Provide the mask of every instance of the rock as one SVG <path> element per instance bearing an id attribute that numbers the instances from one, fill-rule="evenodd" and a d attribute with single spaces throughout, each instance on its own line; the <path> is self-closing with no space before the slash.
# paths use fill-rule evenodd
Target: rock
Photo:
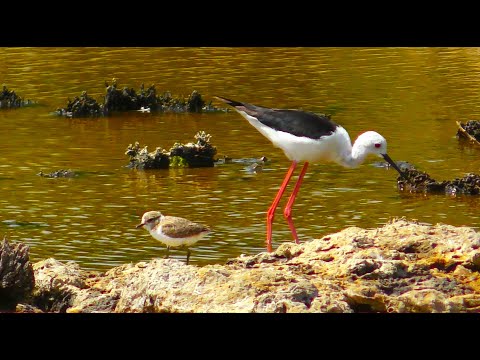
<path id="1" fill-rule="evenodd" d="M 15 311 L 17 313 L 44 313 L 44 311 L 43 311 L 37 307 L 29 304 L 17 304 Z"/>
<path id="2" fill-rule="evenodd" d="M 204 107 L 205 106 L 205 102 L 202 98 L 201 94 L 194 90 L 189 97 L 187 101 L 187 106 L 188 112 L 193 112 L 200 113 Z"/>
<path id="3" fill-rule="evenodd" d="M 81 270 L 78 264 L 71 262 L 64 264 L 50 257 L 49 259 L 35 263 L 33 267 L 35 274 L 35 288 L 33 292 L 33 304 L 42 310 L 48 312 L 65 312 L 67 308 L 74 306 L 75 297 L 79 295 L 80 290 L 86 288 L 86 283 L 89 273 Z"/>
<path id="4" fill-rule="evenodd" d="M 137 93 L 133 88 L 124 87 L 121 89 L 117 88 L 117 79 L 113 77 L 111 85 L 105 82 L 106 93 L 103 104 L 99 103 L 94 98 L 88 96 L 86 91 L 83 91 L 80 96 L 76 96 L 73 101 L 69 99 L 66 108 L 60 108 L 55 111 L 54 114 L 67 117 L 93 117 L 109 115 L 115 112 L 131 111 L 152 112 L 171 112 L 182 113 L 189 112 L 193 113 L 210 112 L 225 112 L 225 109 L 220 109 L 211 105 L 211 101 L 207 106 L 199 92 L 195 90 L 185 99 L 183 96 L 174 98 L 168 91 L 162 96 L 157 95 L 157 91 L 154 83 L 146 89 L 143 83 Z"/>
<path id="5" fill-rule="evenodd" d="M 42 311 L 64 312 L 202 312 L 343 312 L 480 312 L 480 235 L 473 228 L 444 225 L 423 225 L 402 219 L 395 219 L 382 227 L 374 229 L 351 227 L 337 233 L 300 244 L 285 242 L 272 253 L 262 252 L 252 256 L 242 255 L 222 265 L 216 264 L 199 267 L 174 259 L 157 259 L 116 267 L 104 273 L 86 273 L 73 263 L 66 264 L 50 259 L 34 265 L 36 282 L 34 306 Z"/>
<path id="6" fill-rule="evenodd" d="M 210 144 L 211 136 L 203 131 L 200 131 L 195 135 L 196 143 L 186 143 L 188 144 L 175 143 L 169 151 L 167 151 L 158 146 L 154 152 L 149 153 L 146 146 L 141 148 L 139 142 L 135 142 L 135 145 L 129 144 L 124 155 L 129 155 L 130 161 L 126 167 L 138 169 L 160 169 L 172 167 L 214 167 L 214 157 L 216 153 L 216 148 Z"/>
<path id="7" fill-rule="evenodd" d="M 156 147 L 155 151 L 149 153 L 146 146 L 141 149 L 139 142 L 135 142 L 135 145 L 129 144 L 125 152 L 125 155 L 129 156 L 129 163 L 126 167 L 145 170 L 148 169 L 164 169 L 169 168 L 170 163 L 169 154 L 168 152 L 160 147 Z"/>
<path id="8" fill-rule="evenodd" d="M 8 90 L 7 86 L 3 83 L 2 90 L 1 92 L 0 90 L 0 109 L 17 108 L 32 105 L 36 104 L 34 103 L 36 102 L 29 100 L 24 100 L 19 96 L 12 90 Z"/>
<path id="9" fill-rule="evenodd" d="M 194 136 L 197 141 L 196 143 L 181 144 L 177 143 L 173 145 L 169 152 L 171 160 L 170 162 L 170 166 L 175 167 L 183 166 L 194 167 L 214 167 L 214 157 L 216 153 L 216 148 L 210 144 L 211 135 L 204 132 L 205 131 L 200 131 Z M 180 158 L 180 161 L 177 159 Z"/>
<path id="10" fill-rule="evenodd" d="M 57 178 L 61 177 L 66 178 L 72 178 L 76 176 L 76 173 L 73 171 L 69 169 L 68 170 L 62 169 L 58 170 L 57 170 L 50 173 L 43 173 L 43 171 L 40 171 L 37 175 L 42 177 L 53 178 Z"/>
<path id="11" fill-rule="evenodd" d="M 474 120 L 469 120 L 466 124 L 456 121 L 458 128 L 456 136 L 460 139 L 465 139 L 470 140 L 470 142 L 480 145 L 480 121 Z"/>
<path id="12" fill-rule="evenodd" d="M 21 302 L 27 298 L 34 287 L 35 282 L 33 269 L 29 259 L 29 247 L 22 243 L 10 245 L 5 237 L 0 245 L 0 310 L 10 310 L 15 309 L 17 303 Z"/>
<path id="13" fill-rule="evenodd" d="M 62 116 L 71 117 L 86 117 L 90 116 L 95 118 L 104 114 L 104 105 L 98 104 L 96 100 L 88 95 L 86 91 L 83 91 L 80 96 L 81 97 L 76 96 L 72 101 L 68 98 L 68 103 L 66 109 L 57 109 L 57 114 Z"/>
<path id="14" fill-rule="evenodd" d="M 397 182 L 397 186 L 400 191 L 407 191 L 413 193 L 441 193 L 454 196 L 462 194 L 465 195 L 480 195 L 480 175 L 471 173 L 466 175 L 460 179 L 457 178 L 451 181 L 445 181 L 439 182 L 431 178 L 429 174 L 411 168 L 403 170 L 406 179 L 398 175 Z"/>

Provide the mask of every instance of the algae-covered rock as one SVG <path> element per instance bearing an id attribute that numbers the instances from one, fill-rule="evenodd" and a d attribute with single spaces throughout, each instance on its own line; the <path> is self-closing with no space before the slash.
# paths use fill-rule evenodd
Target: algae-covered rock
<path id="1" fill-rule="evenodd" d="M 173 97 L 169 91 L 165 91 L 162 95 L 158 95 L 156 87 L 153 83 L 146 88 L 143 82 L 138 91 L 126 86 L 119 88 L 117 84 L 117 80 L 115 77 L 110 84 L 105 81 L 106 92 L 103 103 L 99 103 L 94 99 L 88 96 L 86 91 L 83 91 L 80 97 L 75 97 L 73 101 L 69 100 L 66 108 L 56 109 L 55 114 L 68 117 L 91 117 L 109 115 L 115 112 L 133 111 L 148 112 L 154 112 L 199 113 L 203 111 L 214 112 L 224 112 L 225 109 L 215 108 L 210 102 L 207 106 L 200 93 L 195 90 L 186 98 L 183 96 Z"/>
<path id="2" fill-rule="evenodd" d="M 449 181 L 446 180 L 439 182 L 432 178 L 425 172 L 421 172 L 413 168 L 409 169 L 405 169 L 404 172 L 405 177 L 398 176 L 397 181 L 398 190 L 414 193 L 441 193 L 455 196 L 456 195 L 480 195 L 480 175 L 472 173 L 466 174 L 463 178 L 459 178 Z"/>
<path id="3" fill-rule="evenodd" d="M 216 153 L 216 148 L 210 144 L 211 136 L 203 131 L 200 131 L 195 135 L 196 143 L 186 143 L 188 144 L 175 143 L 169 151 L 167 151 L 158 146 L 155 151 L 149 153 L 146 145 L 142 148 L 137 141 L 134 145 L 130 144 L 127 148 L 125 154 L 130 157 L 130 161 L 127 167 L 139 169 L 162 169 L 172 167 L 214 167 L 214 157 Z"/>
<path id="4" fill-rule="evenodd" d="M 205 131 L 200 131 L 195 135 L 196 143 L 189 143 L 185 144 L 175 143 L 170 150 L 170 156 L 173 161 L 170 166 L 207 167 L 214 167 L 214 157 L 216 154 L 216 148 L 210 144 L 211 135 L 204 132 Z"/>
<path id="5" fill-rule="evenodd" d="M 158 147 L 152 152 L 148 152 L 147 146 L 141 147 L 138 141 L 134 145 L 130 144 L 127 148 L 125 155 L 129 155 L 130 161 L 127 167 L 131 168 L 140 169 L 164 169 L 169 167 L 169 153 L 160 147 Z"/>
<path id="6" fill-rule="evenodd" d="M 95 99 L 89 96 L 86 91 L 83 91 L 80 96 L 76 96 L 73 100 L 68 99 L 67 107 L 64 109 L 57 109 L 56 114 L 61 116 L 72 117 L 96 117 L 104 115 L 104 109 L 103 105 L 98 103 Z"/>

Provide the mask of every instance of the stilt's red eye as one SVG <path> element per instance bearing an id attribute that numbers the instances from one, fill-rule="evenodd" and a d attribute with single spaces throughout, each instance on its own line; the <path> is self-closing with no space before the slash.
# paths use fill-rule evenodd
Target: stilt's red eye
<path id="1" fill-rule="evenodd" d="M 373 145 L 377 148 L 380 148 L 381 146 L 381 144 L 380 143 L 376 143 Z"/>

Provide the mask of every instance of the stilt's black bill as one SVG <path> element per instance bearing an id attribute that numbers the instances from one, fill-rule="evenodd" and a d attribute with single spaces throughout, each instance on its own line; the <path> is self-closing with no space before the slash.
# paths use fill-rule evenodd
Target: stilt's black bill
<path id="1" fill-rule="evenodd" d="M 405 179 L 407 179 L 405 175 L 391 158 L 386 154 L 382 154 L 383 158 L 396 170 L 397 170 L 400 175 L 401 176 Z"/>
<path id="2" fill-rule="evenodd" d="M 136 228 L 139 228 L 145 225 L 145 223 L 141 223 L 137 225 L 136 224 Z"/>

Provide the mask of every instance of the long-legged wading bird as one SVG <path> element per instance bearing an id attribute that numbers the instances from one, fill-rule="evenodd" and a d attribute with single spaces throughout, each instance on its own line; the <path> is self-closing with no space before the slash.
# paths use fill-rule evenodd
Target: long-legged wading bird
<path id="1" fill-rule="evenodd" d="M 267 228 L 266 235 L 267 251 L 272 252 L 272 226 L 275 211 L 289 181 L 298 163 L 304 160 L 304 164 L 284 210 L 284 214 L 296 243 L 299 243 L 297 233 L 292 220 L 292 207 L 299 190 L 308 167 L 309 162 L 334 162 L 343 166 L 351 168 L 359 166 L 369 154 L 374 154 L 384 158 L 387 162 L 403 176 L 402 172 L 392 159 L 387 154 L 387 142 L 383 136 L 373 131 L 368 131 L 360 134 L 352 146 L 350 136 L 345 129 L 334 122 L 327 116 L 299 110 L 287 109 L 275 109 L 263 107 L 215 96 L 220 100 L 230 105 L 248 121 L 251 125 L 272 142 L 275 147 L 282 149 L 286 156 L 292 163 L 274 200 L 267 212 Z"/>
<path id="2" fill-rule="evenodd" d="M 190 253 L 189 247 L 193 245 L 201 239 L 211 231 L 208 227 L 191 221 L 185 218 L 170 216 L 165 216 L 159 211 L 147 211 L 142 217 L 141 223 L 136 226 L 136 228 L 145 227 L 154 238 L 167 245 L 167 253 L 165 257 L 168 258 L 170 247 L 185 247 L 187 250 L 187 264 L 189 263 Z"/>

